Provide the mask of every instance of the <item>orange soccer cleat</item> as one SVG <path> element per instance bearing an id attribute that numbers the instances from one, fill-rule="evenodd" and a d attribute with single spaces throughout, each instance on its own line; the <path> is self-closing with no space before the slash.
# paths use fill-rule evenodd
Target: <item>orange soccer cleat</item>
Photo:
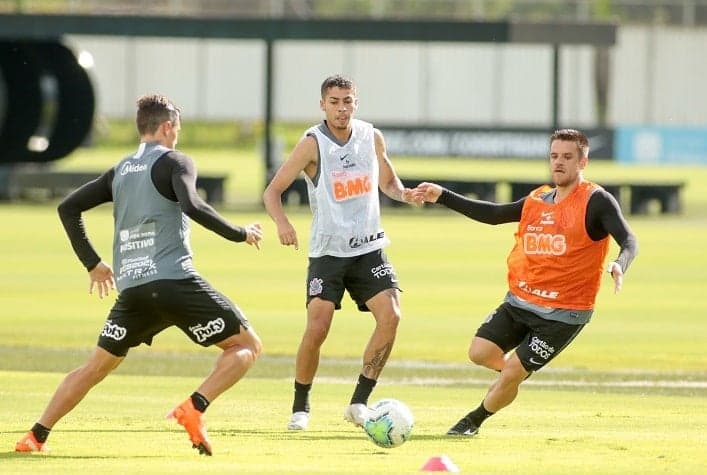
<path id="1" fill-rule="evenodd" d="M 170 412 L 167 417 L 176 419 L 177 422 L 185 428 L 193 445 L 200 453 L 210 456 L 212 455 L 212 450 L 204 422 L 204 418 L 202 413 L 195 409 L 191 399 L 189 398 Z"/>
<path id="2" fill-rule="evenodd" d="M 49 451 L 48 447 L 43 443 L 39 442 L 34 435 L 33 431 L 28 431 L 21 440 L 16 443 L 15 450 L 16 452 L 31 453 L 45 453 Z"/>

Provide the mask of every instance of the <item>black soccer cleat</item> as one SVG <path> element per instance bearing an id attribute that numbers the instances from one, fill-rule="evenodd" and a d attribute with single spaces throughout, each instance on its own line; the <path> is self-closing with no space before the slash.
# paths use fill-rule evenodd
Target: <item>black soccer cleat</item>
<path id="1" fill-rule="evenodd" d="M 202 443 L 199 444 L 194 444 L 193 443 L 192 448 L 197 449 L 200 455 L 212 456 L 211 448 Z"/>
<path id="2" fill-rule="evenodd" d="M 479 428 L 469 419 L 466 416 L 458 421 L 455 425 L 448 430 L 446 434 L 452 436 L 474 436 L 479 433 Z"/>

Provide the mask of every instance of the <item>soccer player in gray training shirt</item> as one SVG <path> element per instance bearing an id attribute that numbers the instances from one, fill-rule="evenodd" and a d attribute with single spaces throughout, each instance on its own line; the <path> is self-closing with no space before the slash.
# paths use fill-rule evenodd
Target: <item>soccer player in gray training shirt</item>
<path id="1" fill-rule="evenodd" d="M 261 227 L 257 222 L 243 227 L 232 225 L 200 198 L 196 190 L 196 169 L 191 159 L 175 149 L 180 129 L 180 112 L 167 97 L 147 94 L 139 99 L 136 121 L 140 139 L 138 150 L 98 177 L 72 193 L 59 205 L 59 215 L 76 254 L 89 273 L 91 294 L 96 287 L 101 299 L 117 284 L 119 295 L 109 314 L 94 351 L 85 364 L 68 374 L 59 386 L 39 420 L 16 445 L 17 452 L 46 451 L 45 442 L 53 426 L 82 400 L 89 391 L 121 363 L 130 349 L 144 343 L 150 345 L 154 336 L 170 326 L 177 326 L 196 343 L 203 346 L 217 345 L 222 351 L 213 370 L 192 395 L 169 413 L 185 428 L 194 447 L 202 454 L 211 455 L 212 449 L 202 415 L 213 400 L 243 377 L 259 356 L 261 341 L 240 309 L 200 277 L 193 265 L 190 244 L 189 218 L 231 241 L 245 242 L 258 248 L 262 237 Z M 113 201 L 114 226 L 113 261 L 116 273 L 95 251 L 85 232 L 82 213 L 103 203 Z"/>

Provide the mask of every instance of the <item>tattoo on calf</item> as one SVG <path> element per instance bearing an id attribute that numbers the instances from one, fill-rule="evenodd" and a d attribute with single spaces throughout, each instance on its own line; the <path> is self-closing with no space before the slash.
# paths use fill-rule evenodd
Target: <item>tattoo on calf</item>
<path id="1" fill-rule="evenodd" d="M 364 376 L 375 379 L 379 376 L 392 350 L 392 342 L 389 342 L 375 352 L 373 358 L 369 361 L 364 362 L 363 371 Z"/>

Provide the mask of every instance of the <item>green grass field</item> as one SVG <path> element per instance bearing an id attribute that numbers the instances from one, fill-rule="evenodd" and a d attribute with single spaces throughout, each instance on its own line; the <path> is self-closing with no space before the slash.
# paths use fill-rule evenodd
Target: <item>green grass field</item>
<path id="1" fill-rule="evenodd" d="M 403 321 L 391 360 L 371 400 L 393 396 L 407 402 L 417 418 L 412 440 L 398 449 L 379 449 L 341 419 L 358 371 L 360 354 L 372 327 L 372 317 L 357 312 L 348 299 L 335 319 L 312 396 L 313 414 L 310 432 L 295 435 L 284 430 L 291 403 L 294 356 L 303 326 L 306 251 L 280 247 L 273 224 L 258 205 L 263 172 L 256 155 L 226 150 L 185 150 L 198 158 L 201 172 L 229 173 L 229 198 L 223 213 L 238 224 L 260 220 L 267 234 L 262 251 L 227 242 L 195 225 L 192 238 L 197 266 L 205 277 L 244 309 L 265 343 L 264 355 L 246 378 L 212 405 L 206 415 L 216 456 L 204 459 L 191 449 L 184 432 L 163 415 L 190 393 L 210 368 L 217 351 L 194 346 L 180 332 L 170 329 L 156 338 L 153 347 L 133 350 L 125 363 L 56 427 L 48 443 L 54 450 L 47 456 L 19 456 L 13 452 L 14 442 L 34 423 L 65 372 L 80 364 L 93 346 L 113 300 L 87 296 L 87 276 L 73 254 L 56 215 L 54 204 L 4 204 L 0 208 L 3 223 L 0 324 L 0 473 L 185 473 L 189 472 L 298 473 L 416 473 L 429 457 L 446 453 L 464 473 L 622 473 L 704 473 L 707 462 L 707 358 L 705 351 L 707 302 L 700 297 L 707 283 L 707 260 L 701 251 L 707 231 L 707 168 L 670 169 L 627 167 L 595 160 L 587 170 L 588 178 L 682 179 L 686 181 L 684 216 L 628 216 L 640 243 L 640 254 L 628 273 L 622 293 L 614 296 L 608 276 L 602 285 L 593 321 L 571 346 L 547 368 L 525 382 L 515 403 L 486 422 L 478 438 L 455 441 L 440 435 L 479 401 L 495 375 L 466 363 L 467 344 L 479 323 L 499 302 L 505 290 L 505 258 L 512 241 L 513 225 L 485 226 L 444 210 L 384 209 L 384 223 L 393 243 L 387 250 L 403 284 Z M 541 163 L 406 159 L 395 162 L 400 173 L 410 176 L 544 176 Z M 86 225 L 96 247 L 108 258 L 112 228 L 110 206 L 88 212 Z M 58 164 L 62 168 L 103 169 L 126 150 L 83 150 Z M 309 210 L 291 209 L 302 243 L 308 238 Z"/>

